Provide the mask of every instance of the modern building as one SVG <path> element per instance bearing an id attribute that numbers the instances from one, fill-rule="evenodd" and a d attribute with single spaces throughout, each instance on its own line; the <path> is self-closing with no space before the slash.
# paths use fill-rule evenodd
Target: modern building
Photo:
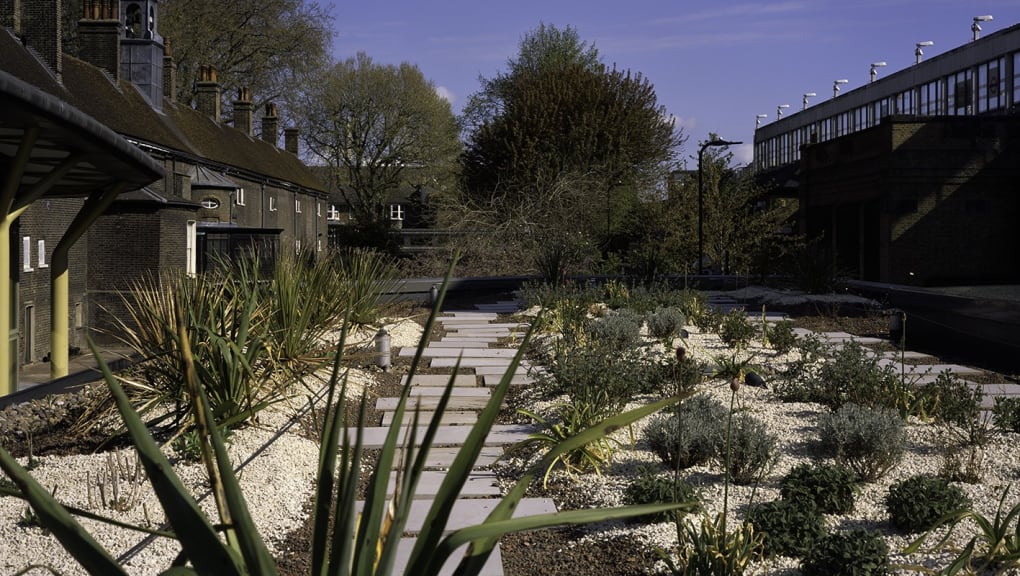
<path id="1" fill-rule="evenodd" d="M 761 179 L 775 181 L 781 192 L 800 198 L 799 229 L 809 238 L 820 238 L 832 263 L 860 280 L 923 285 L 1020 281 L 1020 232 L 1016 226 L 1020 213 L 1017 185 L 1020 158 L 1020 24 L 1016 24 L 943 53 L 877 79 L 877 71 L 884 63 L 874 63 L 871 83 L 843 93 L 834 84 L 834 97 L 756 128 L 753 167 Z"/>
<path id="2" fill-rule="evenodd" d="M 2 361 L 12 366 L 50 359 L 53 377 L 66 373 L 67 354 L 83 347 L 86 332 L 101 342 L 112 340 L 100 330 L 121 310 L 121 295 L 146 274 L 172 269 L 195 273 L 214 264 L 217 258 L 256 249 L 270 262 L 282 251 L 321 250 L 326 245 L 328 197 L 321 181 L 298 157 L 296 129 L 284 129 L 284 147 L 280 147 L 279 117 L 272 103 L 262 111 L 260 136 L 254 130 L 256 115 L 250 93 L 242 89 L 233 102 L 233 118 L 222 118 L 222 96 L 215 70 L 205 67 L 196 85 L 196 108 L 174 101 L 176 75 L 170 45 L 159 34 L 158 0 L 88 0 L 78 21 L 79 57 L 63 53 L 61 0 L 0 0 L 0 78 L 25 84 L 87 120 L 88 125 L 115 135 L 162 170 L 147 181 L 128 179 L 111 195 L 109 181 L 83 186 L 74 194 L 31 196 L 20 213 L 6 212 L 10 227 L 12 293 L 2 305 L 11 309 L 10 355 Z M 66 311 L 53 307 L 53 271 L 58 249 L 67 250 Z M 0 167 L 16 166 L 18 145 L 0 147 Z M 61 149 L 70 164 L 90 151 L 71 142 Z M 85 207 L 100 215 L 91 226 L 82 227 L 78 214 Z M 31 139 L 30 129 L 21 133 L 21 148 Z M 30 188 L 34 181 L 23 179 L 21 186 Z"/>

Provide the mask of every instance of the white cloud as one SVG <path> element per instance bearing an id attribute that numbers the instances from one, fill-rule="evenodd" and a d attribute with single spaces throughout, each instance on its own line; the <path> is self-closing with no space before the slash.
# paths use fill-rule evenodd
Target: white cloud
<path id="1" fill-rule="evenodd" d="M 750 164 L 753 160 L 753 144 L 749 143 L 745 143 L 733 146 L 731 149 L 733 153 L 733 163 L 738 166 Z"/>
<path id="2" fill-rule="evenodd" d="M 454 93 L 449 89 L 444 86 L 437 86 L 435 89 L 436 93 L 442 98 L 448 101 L 452 105 L 456 102 L 456 97 Z"/>

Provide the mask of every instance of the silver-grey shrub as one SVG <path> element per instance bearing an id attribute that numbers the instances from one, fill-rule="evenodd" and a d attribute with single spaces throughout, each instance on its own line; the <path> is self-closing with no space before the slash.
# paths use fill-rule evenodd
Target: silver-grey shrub
<path id="1" fill-rule="evenodd" d="M 822 446 L 839 463 L 849 468 L 865 481 L 873 481 L 885 475 L 901 458 L 904 451 L 905 437 L 903 422 L 897 411 L 887 408 L 869 408 L 848 402 L 834 412 L 820 416 L 818 422 L 818 431 Z"/>
<path id="2" fill-rule="evenodd" d="M 726 408 L 722 403 L 706 395 L 700 394 L 683 401 L 673 412 L 656 415 L 645 429 L 645 435 L 651 449 L 670 467 L 684 469 L 708 462 L 717 455 L 717 447 L 725 436 Z"/>
<path id="3" fill-rule="evenodd" d="M 743 412 L 733 416 L 728 441 L 725 434 L 716 437 L 716 458 L 735 484 L 750 484 L 759 480 L 770 471 L 778 455 L 778 437 L 768 432 L 764 423 L 749 414 Z"/>
<path id="4" fill-rule="evenodd" d="M 672 307 L 660 307 L 647 316 L 646 322 L 648 327 L 649 335 L 657 339 L 664 340 L 673 338 L 680 334 L 685 322 L 685 318 L 683 314 L 679 309 Z"/>
<path id="5" fill-rule="evenodd" d="M 636 344 L 640 338 L 640 331 L 643 321 L 640 315 L 628 308 L 608 312 L 605 316 L 587 320 L 585 324 L 585 331 L 591 339 L 603 344 L 619 349 L 627 348 Z"/>

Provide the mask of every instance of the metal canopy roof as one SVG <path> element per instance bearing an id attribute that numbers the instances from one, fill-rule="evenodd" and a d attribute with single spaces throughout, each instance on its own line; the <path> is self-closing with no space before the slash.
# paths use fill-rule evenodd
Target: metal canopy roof
<path id="1" fill-rule="evenodd" d="M 83 197 L 122 183 L 127 190 L 139 188 L 162 177 L 164 173 L 162 166 L 146 154 L 108 128 L 57 97 L 37 89 L 0 69 L 0 174 L 7 178 L 14 159 L 33 131 L 38 130 L 25 170 L 16 186 L 14 209 L 31 201 L 31 191 L 41 186 L 42 197 Z M 61 174 L 59 168 L 70 160 L 72 165 Z M 51 183 L 44 180 L 51 175 L 57 176 Z"/>

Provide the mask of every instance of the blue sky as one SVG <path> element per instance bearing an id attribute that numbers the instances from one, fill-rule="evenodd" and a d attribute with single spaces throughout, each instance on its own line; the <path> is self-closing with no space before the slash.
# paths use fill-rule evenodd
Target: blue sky
<path id="1" fill-rule="evenodd" d="M 489 78 L 506 69 L 506 61 L 517 54 L 520 38 L 543 22 L 562 28 L 573 26 L 583 40 L 593 43 L 606 63 L 641 73 L 655 85 L 658 100 L 690 137 L 682 152 L 693 169 L 698 145 L 711 131 L 726 139 L 746 143 L 733 149 L 737 163 L 750 162 L 756 114 L 769 114 L 765 122 L 774 122 L 779 104 L 790 104 L 789 113 L 801 109 L 804 92 L 816 92 L 815 103 L 832 97 L 833 80 L 848 79 L 843 91 L 867 84 L 871 62 L 886 61 L 883 75 L 911 66 L 915 60 L 915 42 L 934 41 L 934 45 L 923 50 L 926 58 L 970 42 L 972 17 L 989 14 L 995 19 L 982 25 L 985 35 L 1020 22 L 1020 0 L 773 0 L 730 2 L 724 0 L 612 1 L 521 0 L 496 3 L 483 0 L 391 0 L 379 2 L 322 1 L 335 15 L 333 55 L 340 60 L 363 51 L 379 63 L 398 64 L 405 61 L 416 64 L 459 111 L 469 96 L 479 89 L 479 76 Z"/>

